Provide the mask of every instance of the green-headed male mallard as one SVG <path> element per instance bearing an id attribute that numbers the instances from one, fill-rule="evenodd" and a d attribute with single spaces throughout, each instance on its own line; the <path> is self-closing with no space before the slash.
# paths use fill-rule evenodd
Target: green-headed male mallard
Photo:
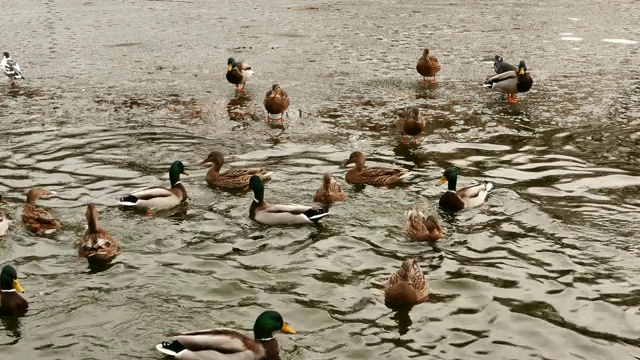
<path id="1" fill-rule="evenodd" d="M 226 189 L 243 189 L 247 187 L 251 176 L 255 175 L 259 176 L 264 181 L 268 180 L 273 173 L 264 168 L 239 168 L 228 170 L 220 174 L 220 170 L 224 162 L 224 157 L 222 153 L 218 151 L 211 151 L 206 159 L 196 165 L 203 165 L 207 163 L 211 163 L 213 164 L 206 174 L 206 182 L 211 186 Z"/>
<path id="2" fill-rule="evenodd" d="M 427 281 L 416 259 L 405 259 L 399 270 L 390 277 L 384 286 L 385 305 L 390 308 L 396 310 L 410 310 L 413 306 L 424 302 L 428 300 L 428 294 L 429 290 Z"/>
<path id="3" fill-rule="evenodd" d="M 314 202 L 318 202 L 326 204 L 330 204 L 336 202 L 344 201 L 346 197 L 344 193 L 341 188 L 340 184 L 333 178 L 329 172 L 325 172 L 323 176 L 323 183 L 321 187 L 317 189 L 313 199 Z"/>
<path id="4" fill-rule="evenodd" d="M 254 339 L 238 331 L 227 328 L 212 329 L 183 333 L 174 334 L 175 340 L 171 342 L 166 342 L 156 345 L 156 349 L 165 354 L 179 359 L 190 360 L 280 360 L 279 347 L 273 333 L 279 331 L 289 334 L 295 334 L 294 330 L 289 327 L 278 312 L 269 310 L 260 314 L 256 320 L 253 327 Z"/>
<path id="5" fill-rule="evenodd" d="M 240 92 L 244 92 L 244 86 L 255 73 L 247 62 L 241 61 L 237 62 L 232 56 L 228 60 L 228 66 L 226 74 L 226 79 L 232 84 L 236 85 L 236 91 Z M 238 85 L 242 85 L 242 88 L 238 88 Z"/>
<path id="6" fill-rule="evenodd" d="M 271 90 L 267 91 L 263 103 L 268 114 L 267 121 L 276 120 L 282 122 L 284 121 L 283 116 L 284 116 L 284 112 L 288 109 L 290 102 L 287 92 L 283 89 L 277 84 L 273 84 Z M 272 118 L 270 114 L 278 114 L 281 116 L 278 118 Z"/>
<path id="7" fill-rule="evenodd" d="M 8 230 L 9 226 L 11 222 L 1 211 L 0 214 L 0 236 L 3 236 Z M 0 195 L 0 204 L 6 204 L 6 200 Z"/>
<path id="8" fill-rule="evenodd" d="M 28 308 L 28 303 L 23 297 L 18 294 L 18 292 L 23 293 L 24 291 L 19 282 L 16 269 L 10 265 L 4 265 L 0 274 L 0 315 L 12 315 L 25 312 Z"/>
<path id="9" fill-rule="evenodd" d="M 87 209 L 85 214 L 87 219 L 88 227 L 84 235 L 78 243 L 78 250 L 79 256 L 85 257 L 90 264 L 95 263 L 107 263 L 116 257 L 120 250 L 116 239 L 108 232 L 99 226 L 98 221 L 98 212 L 94 204 L 88 204 Z"/>
<path id="10" fill-rule="evenodd" d="M 418 62 L 416 66 L 416 69 L 419 74 L 423 76 L 423 83 L 427 83 L 426 77 L 433 77 L 432 83 L 436 83 L 436 74 L 441 70 L 441 66 L 438 61 L 438 59 L 434 56 L 429 56 L 429 49 L 424 49 L 423 53 Z"/>
<path id="11" fill-rule="evenodd" d="M 50 234 L 54 232 L 62 226 L 62 223 L 51 215 L 48 210 L 37 206 L 34 202 L 41 197 L 50 196 L 55 194 L 55 192 L 46 190 L 42 188 L 31 188 L 27 194 L 27 199 L 23 209 L 22 220 L 25 226 L 31 231 L 37 234 Z"/>
<path id="12" fill-rule="evenodd" d="M 120 199 L 119 204 L 126 207 L 132 207 L 143 210 L 165 210 L 170 209 L 178 205 L 187 200 L 187 194 L 186 190 L 180 181 L 180 174 L 189 175 L 185 169 L 183 163 L 179 161 L 174 161 L 169 168 L 169 173 L 171 188 L 169 189 L 162 187 L 151 187 L 141 190 L 135 192 L 125 196 Z"/>
<path id="13" fill-rule="evenodd" d="M 445 210 L 455 212 L 459 211 L 463 209 L 476 207 L 483 204 L 489 192 L 493 187 L 492 183 L 487 181 L 456 190 L 457 178 L 457 172 L 455 168 L 446 168 L 442 176 L 437 185 L 441 185 L 446 182 L 448 182 L 448 191 L 441 196 L 439 202 L 439 206 Z"/>
<path id="14" fill-rule="evenodd" d="M 411 107 L 401 111 L 396 121 L 396 125 L 401 135 L 401 142 L 405 142 L 404 135 L 413 136 L 413 141 L 417 143 L 417 136 L 424 130 L 425 126 L 425 121 L 424 117 L 420 112 L 419 108 L 415 107 Z"/>
<path id="15" fill-rule="evenodd" d="M 249 214 L 251 219 L 264 224 L 271 225 L 283 225 L 306 224 L 316 223 L 323 217 L 329 213 L 322 209 L 313 208 L 305 205 L 291 205 L 269 204 L 264 201 L 264 186 L 260 177 L 255 175 L 250 178 L 249 187 L 254 192 L 254 197 L 251 203 Z"/>
<path id="16" fill-rule="evenodd" d="M 518 68 L 518 71 L 511 70 L 499 73 L 487 79 L 484 84 L 484 87 L 497 91 L 501 91 L 506 93 L 508 102 L 512 103 L 520 100 L 514 94 L 528 92 L 532 88 L 533 81 L 529 73 L 526 72 L 527 69 L 524 61 L 520 61 Z"/>
<path id="17" fill-rule="evenodd" d="M 352 169 L 348 170 L 345 176 L 345 180 L 352 185 L 359 185 L 388 186 L 399 182 L 411 174 L 406 169 L 397 169 L 378 167 L 365 167 L 365 156 L 362 152 L 356 151 L 351 153 L 349 158 L 342 164 L 343 168 L 352 163 L 356 165 Z"/>
<path id="18" fill-rule="evenodd" d="M 438 223 L 437 219 L 432 215 L 426 216 L 415 207 L 409 211 L 405 226 L 406 231 L 413 241 L 425 241 L 432 242 L 442 238 L 443 230 Z"/>
<path id="19" fill-rule="evenodd" d="M 494 66 L 494 71 L 498 74 L 503 73 L 509 71 L 518 71 L 517 67 L 506 62 L 503 59 L 500 55 L 496 55 L 495 57 Z"/>

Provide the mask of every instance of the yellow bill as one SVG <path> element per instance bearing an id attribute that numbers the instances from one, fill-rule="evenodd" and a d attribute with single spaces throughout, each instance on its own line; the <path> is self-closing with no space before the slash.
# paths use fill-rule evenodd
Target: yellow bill
<path id="1" fill-rule="evenodd" d="M 519 74 L 524 74 L 525 72 L 524 68 L 522 66 L 519 70 Z"/>
<path id="2" fill-rule="evenodd" d="M 284 323 L 281 329 L 282 332 L 289 334 L 295 334 L 296 332 L 290 327 L 285 323 Z"/>
<path id="3" fill-rule="evenodd" d="M 446 182 L 447 182 L 446 176 L 445 178 L 444 176 L 440 178 L 437 184 L 437 186 L 439 186 L 445 183 Z"/>
<path id="4" fill-rule="evenodd" d="M 228 64 L 228 71 L 231 71 L 233 67 L 231 64 Z"/>
<path id="5" fill-rule="evenodd" d="M 189 173 L 185 170 L 183 170 L 182 174 L 188 176 L 189 176 Z"/>
<path id="6" fill-rule="evenodd" d="M 21 293 L 24 293 L 24 290 L 17 279 L 15 279 L 14 281 L 13 279 L 12 285 L 15 290 Z"/>

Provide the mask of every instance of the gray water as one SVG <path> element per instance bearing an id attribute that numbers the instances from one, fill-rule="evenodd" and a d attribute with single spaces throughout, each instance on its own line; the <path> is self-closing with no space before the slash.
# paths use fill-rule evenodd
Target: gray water
<path id="1" fill-rule="evenodd" d="M 640 8 L 635 1 L 517 2 L 513 1 L 457 2 L 371 1 L 320 2 L 250 1 L 15 1 L 0 14 L 6 50 L 20 63 L 27 79 L 11 89 L 6 78 L 0 84 L 0 193 L 10 201 L 0 209 L 16 223 L 0 241 L 0 263 L 16 265 L 31 308 L 25 316 L 0 320 L 0 359 L 162 359 L 154 347 L 168 332 L 230 326 L 250 333 L 256 315 L 266 308 L 278 310 L 298 334 L 277 334 L 283 359 L 632 359 L 640 354 L 640 244 L 640 168 L 637 148 L 640 142 L 640 44 L 602 41 L 606 39 L 640 40 Z M 204 180 L 207 168 L 194 166 L 214 149 L 226 153 L 228 167 L 264 166 L 275 172 L 266 186 L 267 202 L 310 204 L 323 172 L 330 171 L 342 184 L 349 198 L 317 227 L 264 227 L 249 220 L 250 194 L 231 194 L 208 188 Z M 148 217 L 117 208 L 118 197 L 149 185 L 168 185 L 168 165 L 180 159 L 192 175 L 181 179 L 191 197 L 188 206 L 169 216 Z M 383 305 L 382 284 L 408 256 L 418 257 L 432 289 L 429 302 L 397 315 Z M 108 269 L 92 272 L 73 246 L 84 231 L 84 208 L 89 201 L 98 204 L 102 225 L 116 236 L 124 251 Z M 417 174 L 406 188 L 356 190 L 345 183 L 341 164 L 354 149 L 366 152 L 370 164 L 408 168 Z M 485 205 L 453 216 L 438 212 L 437 201 L 444 188 L 434 186 L 444 167 L 459 167 L 459 186 L 487 178 L 497 186 Z M 525 58 L 535 84 L 517 105 L 479 85 L 492 73 L 493 56 L 499 53 L 512 63 Z M 54 237 L 33 237 L 19 222 L 27 189 L 40 185 L 59 194 L 39 202 L 64 221 L 66 228 Z M 410 242 L 404 233 L 404 213 L 414 204 L 441 217 L 447 234 L 435 247 Z M 288 91 L 292 104 L 286 114 L 286 132 L 267 126 L 261 99 L 275 81 Z M 429 122 L 417 145 L 400 144 L 393 122 L 400 108 L 419 106 Z M 239 97 L 224 77 L 227 57 L 250 61 L 256 74 Z M 414 65 L 426 46 L 443 64 L 436 85 L 422 85 Z"/>

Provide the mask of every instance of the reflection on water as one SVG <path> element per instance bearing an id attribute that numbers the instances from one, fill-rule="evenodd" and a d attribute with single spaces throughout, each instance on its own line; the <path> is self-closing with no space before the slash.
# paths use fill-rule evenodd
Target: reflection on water
<path id="1" fill-rule="evenodd" d="M 16 265 L 30 308 L 24 317 L 0 319 L 0 351 L 2 359 L 118 358 L 161 359 L 153 347 L 167 332 L 230 326 L 249 333 L 256 314 L 265 308 L 277 309 L 298 333 L 293 336 L 278 336 L 284 359 L 376 359 L 380 358 L 479 359 L 634 359 L 638 346 L 640 195 L 640 83 L 637 45 L 601 39 L 633 39 L 638 12 L 631 1 L 605 6 L 600 2 L 570 6 L 519 4 L 515 13 L 511 2 L 432 4 L 427 14 L 419 3 L 324 3 L 305 8 L 257 1 L 249 7 L 185 2 L 156 2 L 121 4 L 91 2 L 47 1 L 39 11 L 15 3 L 10 20 L 27 79 L 16 88 L 0 86 L 0 193 L 9 200 L 0 210 L 16 223 L 0 241 L 0 262 Z M 247 217 L 252 194 L 223 192 L 207 187 L 204 179 L 208 168 L 195 165 L 213 149 L 225 153 L 225 167 L 264 166 L 275 173 L 265 185 L 265 199 L 272 203 L 310 203 L 325 171 L 341 182 L 348 201 L 331 207 L 329 216 L 318 226 L 282 228 L 257 225 Z M 117 207 L 118 197 L 146 186 L 168 186 L 168 164 L 180 159 L 191 176 L 181 178 L 190 198 L 186 205 L 167 214 L 149 216 Z M 429 301 L 403 314 L 384 307 L 382 285 L 405 257 L 418 257 L 430 283 Z M 84 208 L 89 201 L 101 207 L 100 221 L 120 242 L 123 253 L 107 268 L 90 269 L 73 246 L 85 231 Z M 492 71 L 491 60 L 497 51 L 510 60 L 525 57 L 536 83 L 518 104 L 507 104 L 503 95 L 483 90 L 481 83 Z M 437 201 L 444 188 L 434 186 L 444 167 L 458 166 L 460 187 L 486 178 L 496 186 L 483 206 L 453 215 L 439 211 Z M 407 186 L 388 189 L 347 186 L 341 164 L 354 149 L 365 152 L 368 163 L 410 169 L 415 175 Z M 52 237 L 34 238 L 19 222 L 27 190 L 36 184 L 57 192 L 57 196 L 39 201 L 66 224 L 64 230 Z M 404 233 L 405 212 L 414 205 L 440 217 L 447 236 L 434 246 L 410 242 Z M 417 105 L 429 120 L 417 143 L 402 143 L 393 123 L 400 109 Z M 292 101 L 283 127 L 265 124 L 264 93 L 275 82 L 286 88 Z M 243 94 L 236 94 L 223 77 L 226 58 L 240 50 L 256 71 Z M 429 45 L 443 65 L 437 84 L 422 85 L 414 67 L 422 47 Z M 562 41 L 558 34 L 570 33 L 583 41 Z M 616 17 L 616 30 L 602 19 Z"/>

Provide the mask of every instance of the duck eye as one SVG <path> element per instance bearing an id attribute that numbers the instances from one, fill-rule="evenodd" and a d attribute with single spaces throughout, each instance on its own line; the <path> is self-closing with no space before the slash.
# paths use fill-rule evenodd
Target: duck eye
<path id="1" fill-rule="evenodd" d="M 107 241 L 109 240 L 105 241 L 103 247 L 106 248 L 111 247 L 111 241 Z"/>
<path id="2" fill-rule="evenodd" d="M 82 249 L 85 251 L 88 251 L 92 249 L 91 245 L 90 245 L 87 243 L 86 243 L 82 245 Z"/>

